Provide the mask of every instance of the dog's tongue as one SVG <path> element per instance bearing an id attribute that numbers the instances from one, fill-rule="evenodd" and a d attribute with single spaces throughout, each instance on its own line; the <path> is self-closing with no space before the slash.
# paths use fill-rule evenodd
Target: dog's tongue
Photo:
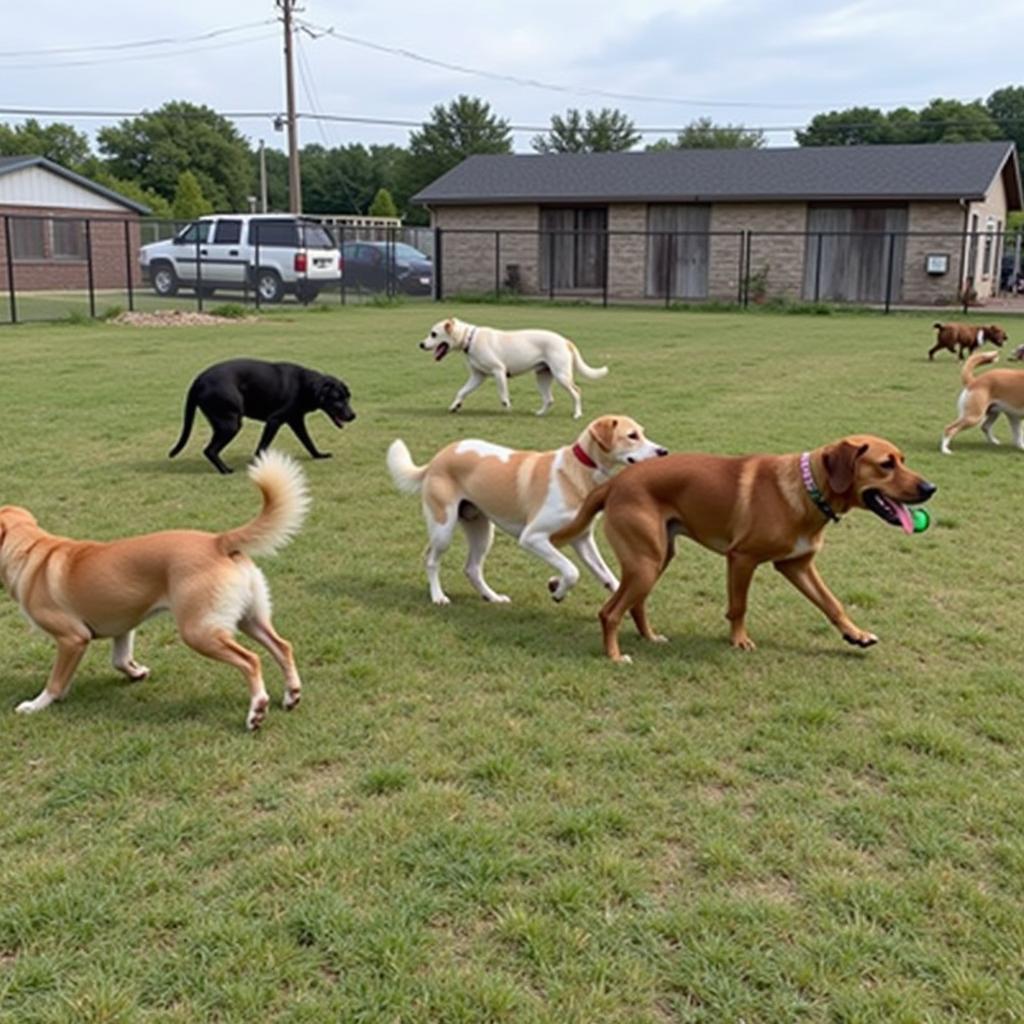
<path id="1" fill-rule="evenodd" d="M 912 517 L 909 509 L 901 503 L 890 499 L 899 519 L 900 525 L 904 532 L 908 534 L 913 534 L 914 530 Z"/>

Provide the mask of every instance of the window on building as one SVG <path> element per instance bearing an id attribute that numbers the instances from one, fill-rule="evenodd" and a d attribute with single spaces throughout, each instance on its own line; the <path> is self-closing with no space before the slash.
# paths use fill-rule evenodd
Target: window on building
<path id="1" fill-rule="evenodd" d="M 605 245 L 607 226 L 607 207 L 583 207 L 579 208 L 551 208 L 541 210 L 540 258 L 542 283 L 554 289 L 598 289 L 604 286 L 605 260 Z"/>
<path id="2" fill-rule="evenodd" d="M 81 220 L 53 219 L 51 223 L 51 254 L 54 259 L 82 260 L 86 259 L 86 239 L 85 222 Z"/>
<path id="3" fill-rule="evenodd" d="M 995 222 L 994 218 L 989 217 L 987 221 L 984 244 L 982 264 L 982 275 L 986 277 L 990 276 L 992 268 L 992 258 L 994 249 L 995 231 Z"/>
<path id="4" fill-rule="evenodd" d="M 45 220 L 41 218 L 28 218 L 15 216 L 10 219 L 12 252 L 14 260 L 39 260 L 45 258 Z"/>

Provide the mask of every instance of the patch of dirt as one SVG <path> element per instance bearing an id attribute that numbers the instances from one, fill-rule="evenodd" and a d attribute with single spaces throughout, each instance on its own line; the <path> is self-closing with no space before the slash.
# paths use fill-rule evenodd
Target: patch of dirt
<path id="1" fill-rule="evenodd" d="M 259 318 L 253 315 L 242 317 L 224 317 L 196 311 L 174 310 L 158 311 L 152 312 L 125 312 L 112 319 L 111 323 L 136 327 L 212 326 L 259 322 Z"/>

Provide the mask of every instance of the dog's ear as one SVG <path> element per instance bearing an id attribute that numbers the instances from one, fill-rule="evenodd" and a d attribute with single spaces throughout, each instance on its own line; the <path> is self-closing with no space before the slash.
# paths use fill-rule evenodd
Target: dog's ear
<path id="1" fill-rule="evenodd" d="M 619 422 L 617 418 L 605 416 L 598 419 L 591 426 L 589 431 L 595 442 L 605 452 L 610 451 L 614 440 L 615 432 Z"/>
<path id="2" fill-rule="evenodd" d="M 449 318 L 444 322 L 443 327 L 445 331 L 450 337 L 453 336 L 454 326 L 454 318 Z"/>
<path id="3" fill-rule="evenodd" d="M 853 484 L 856 461 L 868 450 L 869 444 L 855 445 L 845 440 L 827 448 L 823 456 L 823 462 L 830 489 L 835 493 L 841 495 L 847 492 Z"/>

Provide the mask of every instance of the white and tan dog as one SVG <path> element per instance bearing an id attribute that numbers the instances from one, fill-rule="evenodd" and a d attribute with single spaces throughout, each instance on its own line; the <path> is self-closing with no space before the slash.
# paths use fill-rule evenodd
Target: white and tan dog
<path id="1" fill-rule="evenodd" d="M 961 369 L 963 389 L 958 399 L 958 418 L 944 429 L 940 451 L 951 455 L 950 443 L 959 432 L 979 424 L 990 443 L 998 445 L 998 441 L 992 433 L 992 428 L 1001 413 L 1005 413 L 1010 423 L 1013 442 L 1018 449 L 1024 449 L 1021 421 L 1024 416 L 1024 370 L 995 370 L 974 378 L 975 369 L 984 364 L 995 362 L 998 358 L 998 352 L 981 352 L 970 356 Z"/>
<path id="2" fill-rule="evenodd" d="M 463 351 L 470 368 L 470 377 L 457 393 L 448 411 L 457 412 L 466 397 L 481 386 L 488 376 L 494 378 L 502 405 L 509 409 L 508 377 L 535 371 L 542 404 L 536 415 L 544 415 L 553 404 L 552 381 L 557 381 L 572 397 L 574 405 L 573 418 L 582 417 L 581 394 L 573 379 L 574 370 L 587 379 L 600 379 L 608 373 L 607 367 L 594 368 L 586 364 L 574 343 L 554 332 L 537 329 L 506 331 L 468 324 L 453 317 L 435 324 L 427 337 L 418 344 L 421 349 L 433 352 L 435 361 L 440 361 L 451 351 Z"/>
<path id="3" fill-rule="evenodd" d="M 573 444 L 548 452 L 520 451 L 474 439 L 452 443 L 437 453 L 426 466 L 416 466 L 404 441 L 394 440 L 387 453 L 387 464 L 397 489 L 406 493 L 421 493 L 428 534 L 426 566 L 432 602 L 441 606 L 450 603 L 442 588 L 439 576 L 441 558 L 451 543 L 457 525 L 462 525 L 469 547 L 465 571 L 474 588 L 486 601 L 507 602 L 510 598 L 493 590 L 484 579 L 483 565 L 493 540 L 494 524 L 518 539 L 520 546 L 540 557 L 559 573 L 547 584 L 555 600 L 561 600 L 578 580 L 580 572 L 572 562 L 549 542 L 551 534 L 571 521 L 588 493 L 607 480 L 617 467 L 668 454 L 666 449 L 645 438 L 642 427 L 627 416 L 604 416 L 592 422 Z M 614 591 L 618 585 L 588 530 L 571 545 L 602 586 Z"/>
<path id="4" fill-rule="evenodd" d="M 29 510 L 16 506 L 0 507 L 0 580 L 32 623 L 55 639 L 58 654 L 46 685 L 36 697 L 17 706 L 18 713 L 35 713 L 66 696 L 76 669 L 91 640 L 106 637 L 113 638 L 113 666 L 133 682 L 147 678 L 149 669 L 133 660 L 134 631 L 143 620 L 160 611 L 171 611 L 183 640 L 198 653 L 239 668 L 249 685 L 250 703 L 245 725 L 253 731 L 263 723 L 269 702 L 259 657 L 237 643 L 233 635 L 238 628 L 268 650 L 285 675 L 284 708 L 290 710 L 300 702 L 301 684 L 290 644 L 274 631 L 270 616 L 270 596 L 265 577 L 249 556 L 272 553 L 285 544 L 299 528 L 309 505 L 303 473 L 295 461 L 272 450 L 259 455 L 248 474 L 262 493 L 264 506 L 255 518 L 243 526 L 220 533 L 178 529 L 107 542 L 81 541 L 55 536 L 41 529 Z"/>

